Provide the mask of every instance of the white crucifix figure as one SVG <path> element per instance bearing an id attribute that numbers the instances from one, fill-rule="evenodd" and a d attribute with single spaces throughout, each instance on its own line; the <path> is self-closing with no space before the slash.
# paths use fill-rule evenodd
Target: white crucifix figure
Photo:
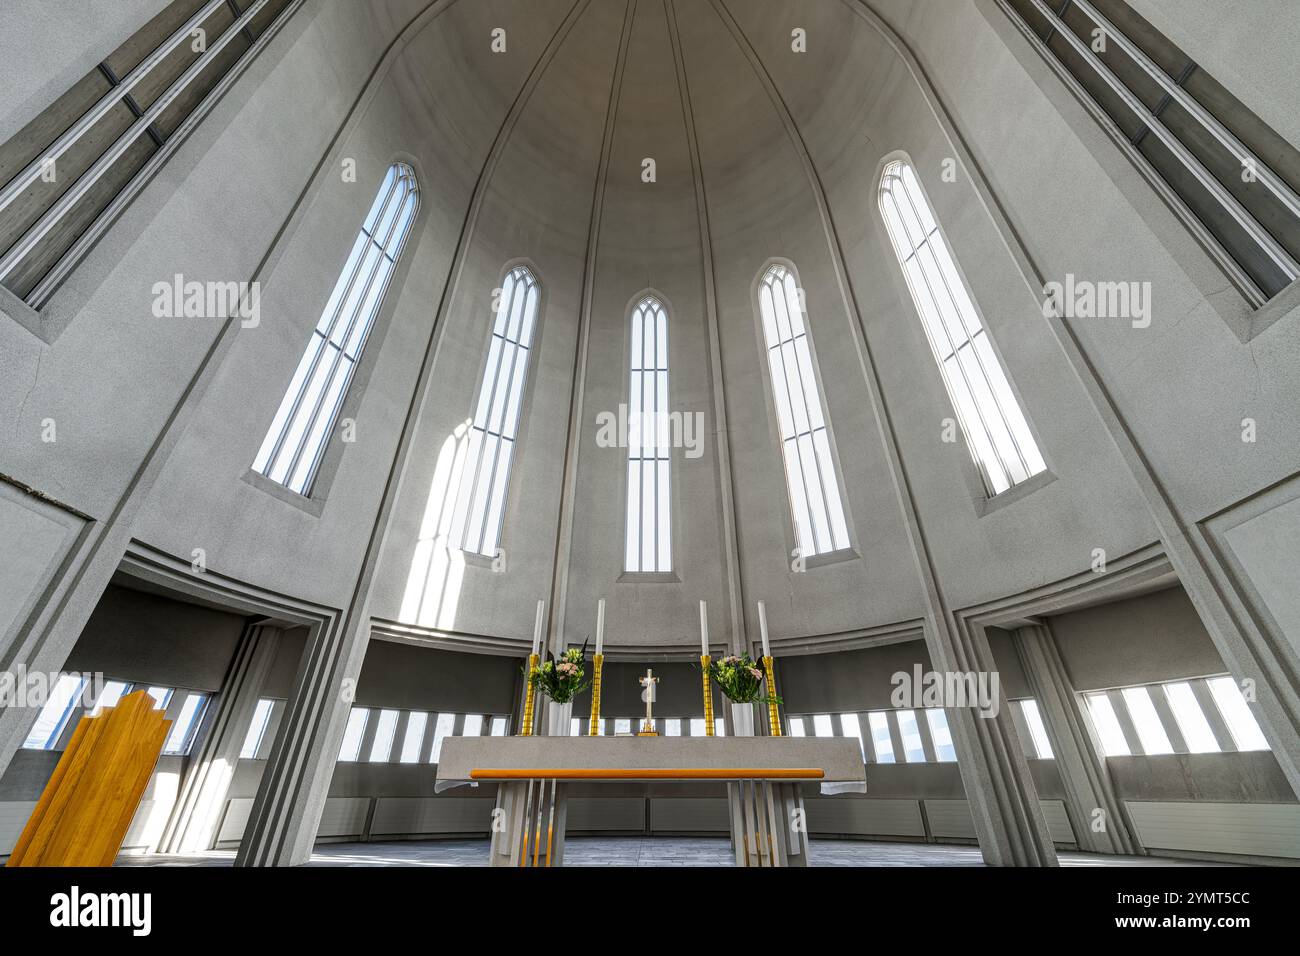
<path id="1" fill-rule="evenodd" d="M 642 729 L 643 733 L 654 733 L 654 726 L 652 712 L 652 706 L 655 699 L 655 687 L 660 679 L 653 676 L 652 669 L 648 668 L 645 677 L 639 678 L 639 682 L 644 688 L 640 698 L 646 703 L 645 723 Z"/>

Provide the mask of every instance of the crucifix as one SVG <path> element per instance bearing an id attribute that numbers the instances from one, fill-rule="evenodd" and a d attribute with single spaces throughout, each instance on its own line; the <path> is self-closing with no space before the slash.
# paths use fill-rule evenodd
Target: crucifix
<path id="1" fill-rule="evenodd" d="M 641 695 L 642 700 L 646 702 L 646 711 L 644 724 L 637 736 L 657 736 L 654 726 L 652 711 L 652 706 L 655 699 L 655 686 L 660 679 L 653 676 L 651 668 L 647 668 L 646 675 L 638 680 L 644 689 Z"/>

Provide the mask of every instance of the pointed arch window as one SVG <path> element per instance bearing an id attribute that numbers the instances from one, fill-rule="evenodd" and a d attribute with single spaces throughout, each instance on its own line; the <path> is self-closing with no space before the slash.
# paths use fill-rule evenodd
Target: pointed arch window
<path id="1" fill-rule="evenodd" d="M 468 436 L 466 455 L 450 537 L 463 550 L 490 556 L 497 554 L 502 528 L 511 467 L 527 378 L 527 371 L 539 308 L 540 282 L 529 268 L 520 264 L 507 273 L 498 298 L 483 376 Z"/>
<path id="2" fill-rule="evenodd" d="M 1046 469 L 1045 463 L 986 331 L 912 167 L 900 159 L 887 164 L 880 183 L 879 204 L 894 249 L 973 458 L 981 474 L 988 494 L 994 496 Z"/>
<path id="3" fill-rule="evenodd" d="M 668 409 L 668 334 L 666 309 L 658 298 L 647 294 L 632 309 L 630 336 L 630 379 L 628 416 L 627 503 L 625 549 L 625 572 L 671 572 L 672 566 L 670 447 Z"/>
<path id="4" fill-rule="evenodd" d="M 850 542 L 827 425 L 827 417 L 810 344 L 809 329 L 796 276 L 790 268 L 774 263 L 765 270 L 758 289 L 759 305 L 791 509 L 799 553 L 803 558 L 848 549 Z"/>
<path id="5" fill-rule="evenodd" d="M 303 495 L 310 495 L 321 462 L 373 324 L 381 308 L 419 207 L 419 193 L 413 169 L 405 163 L 391 165 L 334 287 L 253 464 L 253 470 Z"/>

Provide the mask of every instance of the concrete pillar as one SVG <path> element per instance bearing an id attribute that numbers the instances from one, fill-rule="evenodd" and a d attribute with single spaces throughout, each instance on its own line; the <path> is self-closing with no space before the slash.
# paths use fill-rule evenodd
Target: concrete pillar
<path id="1" fill-rule="evenodd" d="M 168 853 L 204 851 L 213 848 L 226 799 L 243 743 L 267 675 L 274 661 L 282 633 L 279 628 L 250 624 L 245 630 L 228 673 L 214 702 L 216 709 L 201 748 L 183 782 L 180 794 L 159 844 L 159 852 Z"/>
<path id="2" fill-rule="evenodd" d="M 338 620 L 312 628 L 294 684 L 294 689 L 268 759 L 236 859 L 235 866 L 284 866 L 305 864 L 310 857 L 369 639 L 369 625 L 358 626 L 356 618 L 368 618 L 365 607 L 349 619 L 350 627 Z"/>
<path id="3" fill-rule="evenodd" d="M 1145 852 L 1137 840 L 1124 804 L 1117 794 L 1080 709 L 1079 698 L 1066 671 L 1053 635 L 1045 624 L 1019 628 L 1012 635 L 1019 658 L 1033 689 L 1051 744 L 1057 767 L 1066 790 L 1066 809 L 1080 849 L 1091 852 L 1134 855 Z M 1097 830 L 1098 819 L 1104 823 L 1104 830 Z"/>
<path id="4" fill-rule="evenodd" d="M 1002 866 L 1055 866 L 1059 864 L 1024 751 L 1015 728 L 1009 704 L 999 690 L 995 714 L 985 715 L 974 707 L 947 707 L 944 712 L 948 715 L 962 779 L 982 854 L 987 864 Z M 991 674 L 997 669 L 983 627 L 974 624 L 962 629 L 945 622 L 927 621 L 926 638 L 933 667 L 940 673 Z"/>

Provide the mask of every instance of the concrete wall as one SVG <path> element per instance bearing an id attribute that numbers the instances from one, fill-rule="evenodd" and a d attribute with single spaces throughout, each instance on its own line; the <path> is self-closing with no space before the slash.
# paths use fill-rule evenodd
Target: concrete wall
<path id="1" fill-rule="evenodd" d="M 1050 621 L 1073 685 L 1080 692 L 1184 678 L 1211 676 L 1227 671 L 1183 589 L 1174 587 L 1145 596 L 1054 616 Z"/>
<path id="2" fill-rule="evenodd" d="M 119 679 L 215 693 L 220 690 L 245 623 L 242 617 L 225 611 L 174 601 L 165 597 L 113 585 L 106 592 L 68 660 L 67 670 L 104 674 L 107 679 Z"/>

